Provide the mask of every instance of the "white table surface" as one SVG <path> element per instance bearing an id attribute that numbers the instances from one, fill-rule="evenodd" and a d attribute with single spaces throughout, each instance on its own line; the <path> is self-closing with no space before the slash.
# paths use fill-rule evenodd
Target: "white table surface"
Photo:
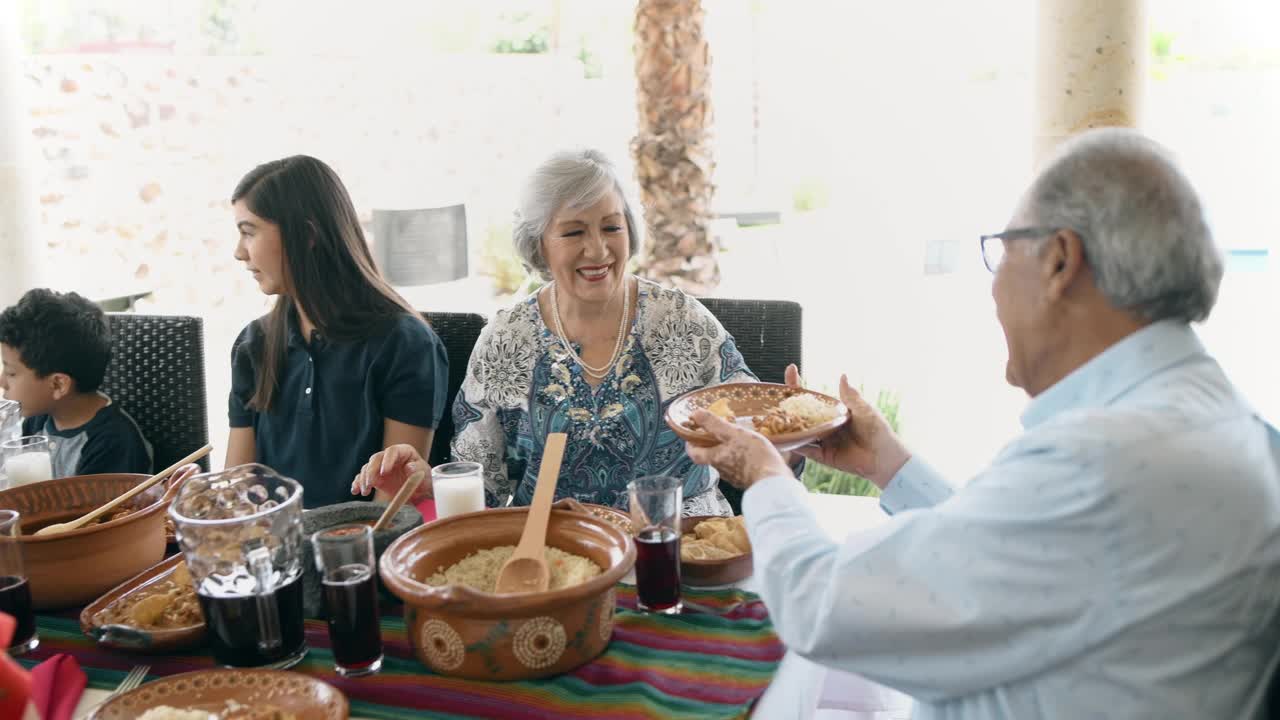
<path id="1" fill-rule="evenodd" d="M 827 674 L 824 669 L 788 651 L 773 682 L 757 705 L 754 717 L 769 720 L 780 718 L 803 720 L 897 720 L 908 716 L 905 710 L 908 702 L 904 696 L 855 677 L 843 678 L 841 682 L 854 683 L 853 694 L 866 696 L 867 702 L 858 712 L 849 712 L 817 708 L 818 698 Z M 812 494 L 810 499 L 820 527 L 835 540 L 842 539 L 850 532 L 875 526 L 887 519 L 875 498 Z M 76 719 L 86 717 L 89 710 L 109 696 L 109 690 L 86 689 L 74 715 Z M 740 585 L 745 589 L 755 591 L 755 583 L 750 578 Z M 351 720 L 363 720 L 356 715 Z M 634 582 L 631 575 L 626 582 Z M 855 685 L 862 682 L 866 687 Z"/>

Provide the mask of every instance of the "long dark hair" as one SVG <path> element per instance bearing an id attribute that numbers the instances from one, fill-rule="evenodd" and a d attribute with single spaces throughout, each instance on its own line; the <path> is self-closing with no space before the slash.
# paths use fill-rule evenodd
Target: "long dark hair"
<path id="1" fill-rule="evenodd" d="M 288 345 L 288 317 L 297 305 L 327 341 L 347 342 L 365 339 L 387 328 L 405 313 L 420 317 L 410 304 L 392 288 L 376 268 L 352 202 L 343 183 L 329 166 L 314 157 L 298 155 L 262 164 L 250 171 L 237 185 L 230 200 L 234 203 L 243 200 L 252 213 L 278 226 L 283 248 L 283 290 L 271 311 L 263 319 L 263 345 L 251 349 L 258 357 L 255 388 L 248 406 L 261 412 L 272 408 Z"/>

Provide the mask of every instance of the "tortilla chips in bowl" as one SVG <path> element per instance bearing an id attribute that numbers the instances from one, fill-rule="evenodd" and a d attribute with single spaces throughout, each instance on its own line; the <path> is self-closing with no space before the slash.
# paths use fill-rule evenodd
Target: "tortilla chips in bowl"
<path id="1" fill-rule="evenodd" d="M 681 519 L 681 579 L 683 584 L 693 587 L 716 587 L 730 585 L 751 576 L 753 569 L 751 548 L 742 516 L 730 518 L 707 516 L 693 516 Z"/>

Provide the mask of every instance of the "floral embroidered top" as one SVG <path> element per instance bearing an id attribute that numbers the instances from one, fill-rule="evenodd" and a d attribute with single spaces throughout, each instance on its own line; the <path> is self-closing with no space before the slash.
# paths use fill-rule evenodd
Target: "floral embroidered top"
<path id="1" fill-rule="evenodd" d="M 693 464 L 684 451 L 684 443 L 663 420 L 667 404 L 685 392 L 710 385 L 755 380 L 729 334 L 702 304 L 681 292 L 639 280 L 636 314 L 619 358 L 597 387 L 591 387 L 559 339 L 543 322 L 535 295 L 496 315 L 479 337 L 454 406 L 456 433 L 452 447 L 453 459 L 483 464 L 487 505 L 503 505 L 511 494 L 517 506 L 531 503 L 545 440 L 550 431 L 569 435 L 555 498 L 566 497 L 625 509 L 628 505 L 626 484 L 636 477 L 660 474 L 684 478 L 685 515 L 730 515 L 727 503 L 716 489 L 717 478 L 708 468 Z"/>

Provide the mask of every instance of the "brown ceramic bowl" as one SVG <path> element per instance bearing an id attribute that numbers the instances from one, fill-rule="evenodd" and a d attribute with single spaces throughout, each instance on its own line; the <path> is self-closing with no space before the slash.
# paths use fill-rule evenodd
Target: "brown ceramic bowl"
<path id="1" fill-rule="evenodd" d="M 594 516 L 605 520 L 616 526 L 626 534 L 631 535 L 633 534 L 631 519 L 628 513 L 613 507 L 591 503 L 581 503 L 582 507 L 590 514 Z"/>
<path id="2" fill-rule="evenodd" d="M 127 651 L 149 653 L 165 653 L 194 646 L 204 641 L 206 626 L 203 620 L 193 625 L 149 630 L 116 624 L 106 624 L 101 613 L 116 603 L 135 593 L 144 592 L 154 583 L 168 578 L 179 564 L 185 563 L 184 555 L 179 553 L 164 560 L 114 588 L 84 608 L 80 615 L 80 624 L 82 632 L 96 640 L 100 645 Z"/>
<path id="3" fill-rule="evenodd" d="M 433 588 L 422 581 L 431 574 L 452 565 L 478 549 L 518 544 L 527 516 L 527 508 L 493 509 L 436 520 L 412 531 L 395 541 L 383 555 L 379 572 L 386 586 L 405 603 L 406 628 L 416 656 L 430 669 L 444 675 L 485 681 L 530 679 L 560 674 L 585 664 L 603 652 L 611 639 L 616 603 L 614 587 L 633 566 L 636 552 L 631 538 L 612 523 L 590 514 L 575 501 L 562 499 L 551 513 L 547 534 L 548 545 L 588 558 L 604 569 L 602 574 L 580 585 L 555 591 L 512 595 L 496 595 L 454 585 Z"/>
<path id="4" fill-rule="evenodd" d="M 784 452 L 824 439 L 848 421 L 848 409 L 836 398 L 809 390 L 773 383 L 729 383 L 696 390 L 679 397 L 669 405 L 665 415 L 665 422 L 680 438 L 692 444 L 705 446 L 715 444 L 714 437 L 691 422 L 694 410 L 704 409 L 721 399 L 727 400 L 739 423 L 752 428 L 751 418 L 764 414 L 792 395 L 806 394 L 813 396 L 833 407 L 837 411 L 834 418 L 801 431 L 767 436 L 773 445 Z"/>
<path id="5" fill-rule="evenodd" d="M 0 492 L 0 508 L 16 509 L 22 517 L 22 543 L 33 604 L 38 611 L 85 605 L 110 589 L 163 559 L 165 547 L 164 516 L 171 494 L 166 494 L 161 484 L 130 500 L 129 506 L 139 509 L 123 518 L 48 536 L 32 536 L 35 531 L 47 525 L 72 520 L 112 500 L 138 484 L 148 476 L 135 474 L 102 474 L 70 477 L 29 484 Z"/>
<path id="6" fill-rule="evenodd" d="M 689 560 L 681 559 L 681 584 L 693 587 L 717 587 L 731 585 L 750 577 L 753 571 L 752 553 L 748 552 L 744 554 L 717 560 Z M 681 534 L 693 533 L 697 523 L 715 516 L 692 516 L 681 518 Z"/>

